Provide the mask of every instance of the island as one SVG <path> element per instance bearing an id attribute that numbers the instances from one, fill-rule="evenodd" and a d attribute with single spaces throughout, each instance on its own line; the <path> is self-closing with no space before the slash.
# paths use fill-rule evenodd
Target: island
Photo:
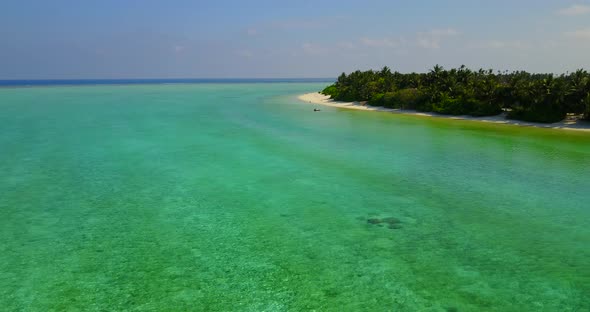
<path id="1" fill-rule="evenodd" d="M 506 72 L 496 72 L 482 69 L 474 71 L 464 66 L 454 69 L 447 70 L 437 65 L 427 73 L 408 73 L 392 72 L 387 66 L 379 71 L 356 71 L 349 74 L 342 73 L 334 84 L 330 85 L 314 96 L 306 95 L 303 100 L 325 105 L 329 100 L 361 104 L 359 105 L 347 105 L 343 107 L 402 112 L 415 112 L 426 115 L 459 116 L 469 119 L 532 125 L 557 123 L 557 127 L 572 125 L 572 128 L 587 128 L 586 120 L 590 119 L 590 73 L 581 69 L 574 72 L 559 75 L 553 74 L 535 74 L 522 71 Z"/>

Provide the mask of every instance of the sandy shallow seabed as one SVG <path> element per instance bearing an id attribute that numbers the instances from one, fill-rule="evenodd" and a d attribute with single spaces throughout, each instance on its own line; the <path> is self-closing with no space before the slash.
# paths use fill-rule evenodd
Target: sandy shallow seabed
<path id="1" fill-rule="evenodd" d="M 334 107 L 349 109 L 386 112 L 404 114 L 432 117 L 455 119 L 462 120 L 470 120 L 494 123 L 545 128 L 571 130 L 590 132 L 590 122 L 578 120 L 566 120 L 555 123 L 547 124 L 505 119 L 505 114 L 494 116 L 479 117 L 465 116 L 453 116 L 424 112 L 420 112 L 413 110 L 392 109 L 381 107 L 376 107 L 364 105 L 358 102 L 343 102 L 331 100 L 328 96 L 316 92 L 300 95 L 298 99 L 307 103 L 316 104 Z"/>

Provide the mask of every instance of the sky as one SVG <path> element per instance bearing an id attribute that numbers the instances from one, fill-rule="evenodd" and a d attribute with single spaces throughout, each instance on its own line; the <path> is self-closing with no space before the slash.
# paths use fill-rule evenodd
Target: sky
<path id="1" fill-rule="evenodd" d="M 480 0 L 373 0 L 358 1 L 336 0 L 248 0 L 218 0 L 214 1 L 188 0 L 0 0 L 0 79 L 221 78 L 301 78 L 336 77 L 341 73 L 356 70 L 379 69 L 385 66 L 401 72 L 426 72 L 436 64 L 449 68 L 464 64 L 473 69 L 520 70 L 561 73 L 581 68 L 590 69 L 590 0 Z"/>

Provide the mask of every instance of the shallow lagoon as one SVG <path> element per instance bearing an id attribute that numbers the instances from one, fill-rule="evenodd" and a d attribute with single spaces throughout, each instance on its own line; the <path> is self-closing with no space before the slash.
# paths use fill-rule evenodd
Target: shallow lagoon
<path id="1" fill-rule="evenodd" d="M 295 310 L 348 311 L 585 311 L 590 309 L 590 134 L 348 110 L 324 107 L 316 114 L 312 105 L 296 101 L 296 95 L 321 89 L 325 84 L 266 83 L 262 84 L 209 84 L 6 88 L 0 89 L 0 302 L 6 311 L 91 310 L 130 310 L 291 311 Z M 397 218 L 396 226 L 367 220 Z"/>

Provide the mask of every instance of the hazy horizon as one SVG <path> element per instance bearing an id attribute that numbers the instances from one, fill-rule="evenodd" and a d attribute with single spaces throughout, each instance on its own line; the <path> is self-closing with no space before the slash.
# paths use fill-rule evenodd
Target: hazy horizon
<path id="1" fill-rule="evenodd" d="M 67 78 L 29 79 L 0 79 L 2 82 L 35 81 L 180 81 L 178 82 L 187 81 L 201 81 L 206 82 L 213 81 L 261 81 L 265 80 L 274 81 L 299 81 L 303 82 L 308 81 L 316 81 L 323 82 L 323 80 L 336 80 L 338 77 L 261 77 L 257 78 L 249 77 L 243 77 L 239 78 L 233 77 L 216 78 L 200 77 L 184 77 L 180 78 L 176 77 L 164 78 L 151 77 L 139 78 L 130 77 L 128 78 Z"/>
<path id="2" fill-rule="evenodd" d="M 449 68 L 464 64 L 473 69 L 515 70 L 562 73 L 590 67 L 590 61 L 586 56 L 590 50 L 590 1 L 538 1 L 526 0 L 515 3 L 505 0 L 488 3 L 474 3 L 464 0 L 439 2 L 431 0 L 414 3 L 384 1 L 380 0 L 363 3 L 352 1 L 302 1 L 295 3 L 257 0 L 254 4 L 228 0 L 208 3 L 179 0 L 164 3 L 157 1 L 129 1 L 122 3 L 112 0 L 88 3 L 63 0 L 50 2 L 5 0 L 0 6 L 0 80 L 85 79 L 158 79 L 327 78 L 355 70 L 379 69 L 385 66 L 400 72 L 424 72 L 436 64 Z"/>

